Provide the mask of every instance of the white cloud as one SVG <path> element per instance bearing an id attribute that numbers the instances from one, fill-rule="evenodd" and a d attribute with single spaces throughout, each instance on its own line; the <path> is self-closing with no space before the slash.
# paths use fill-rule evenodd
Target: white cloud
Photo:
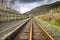
<path id="1" fill-rule="evenodd" d="M 38 3 L 32 3 L 30 4 L 21 5 L 20 8 L 21 8 L 20 12 L 24 13 L 25 12 L 31 10 L 31 9 L 36 7 L 37 5 L 38 7 Z M 40 4 L 39 3 L 39 5 L 40 5 Z"/>
<path id="2" fill-rule="evenodd" d="M 21 8 L 17 11 L 20 11 L 22 13 L 26 12 L 32 9 L 33 8 L 38 7 L 36 6 L 42 5 L 42 4 L 35 2 L 37 3 L 31 3 L 25 4 L 21 3 L 16 6 L 19 6 Z"/>
<path id="3" fill-rule="evenodd" d="M 51 3 L 57 1 L 57 0 L 45 0 L 41 2 L 37 2 L 29 3 L 21 3 L 17 1 L 16 1 L 15 5 L 18 7 L 21 7 L 19 8 L 14 8 L 16 9 L 22 13 L 26 12 L 32 9 L 33 8 L 34 8 L 43 4 L 46 4 Z M 59 2 L 60 0 L 58 0 Z M 48 1 L 49 1 L 49 2 L 48 3 Z"/>

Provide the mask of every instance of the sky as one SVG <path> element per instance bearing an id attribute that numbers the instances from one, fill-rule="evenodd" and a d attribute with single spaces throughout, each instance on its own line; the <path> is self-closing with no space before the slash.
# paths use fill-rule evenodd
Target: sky
<path id="1" fill-rule="evenodd" d="M 48 4 L 58 1 L 60 1 L 60 0 L 16 0 L 14 4 L 13 9 L 15 9 L 20 12 L 23 13 L 24 13 L 31 10 L 32 9 L 38 6 L 45 5 L 43 4 Z"/>

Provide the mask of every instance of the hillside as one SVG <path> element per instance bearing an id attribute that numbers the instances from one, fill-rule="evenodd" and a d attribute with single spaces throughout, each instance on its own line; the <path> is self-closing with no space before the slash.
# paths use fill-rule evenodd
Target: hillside
<path id="1" fill-rule="evenodd" d="M 40 19 L 39 20 L 39 21 L 42 20 L 46 22 L 54 27 L 58 28 L 59 30 L 60 26 L 60 2 L 55 2 L 55 3 L 47 5 L 44 5 L 36 8 L 32 10 L 31 9 L 31 13 L 30 11 L 29 14 L 32 13 L 30 14 L 37 15 L 36 18 Z M 36 11 L 36 9 L 37 9 L 37 10 Z M 39 15 L 38 16 L 38 14 L 39 14 Z M 40 16 L 40 14 L 41 14 L 41 15 Z"/>
<path id="2" fill-rule="evenodd" d="M 40 6 L 33 9 L 25 13 L 33 14 L 31 15 L 36 15 L 48 13 L 53 13 L 60 12 L 60 1 L 58 1 L 56 2 L 51 4 L 45 5 Z M 52 12 L 51 10 L 52 8 Z"/>

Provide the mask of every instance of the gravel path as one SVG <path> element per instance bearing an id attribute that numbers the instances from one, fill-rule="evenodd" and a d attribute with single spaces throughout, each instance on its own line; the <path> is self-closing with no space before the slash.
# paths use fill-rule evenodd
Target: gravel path
<path id="1" fill-rule="evenodd" d="M 60 30 L 49 25 L 44 22 L 40 21 L 39 22 L 47 31 L 52 37 L 54 37 L 55 40 L 60 40 Z"/>

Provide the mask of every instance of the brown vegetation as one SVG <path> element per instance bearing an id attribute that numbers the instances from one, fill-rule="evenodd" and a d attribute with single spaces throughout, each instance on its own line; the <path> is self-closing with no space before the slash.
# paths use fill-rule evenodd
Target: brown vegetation
<path id="1" fill-rule="evenodd" d="M 60 24 L 60 13 L 56 13 L 54 14 L 45 14 L 39 15 L 39 18 L 44 20 L 45 21 L 52 21 L 54 19 L 55 22 Z"/>

